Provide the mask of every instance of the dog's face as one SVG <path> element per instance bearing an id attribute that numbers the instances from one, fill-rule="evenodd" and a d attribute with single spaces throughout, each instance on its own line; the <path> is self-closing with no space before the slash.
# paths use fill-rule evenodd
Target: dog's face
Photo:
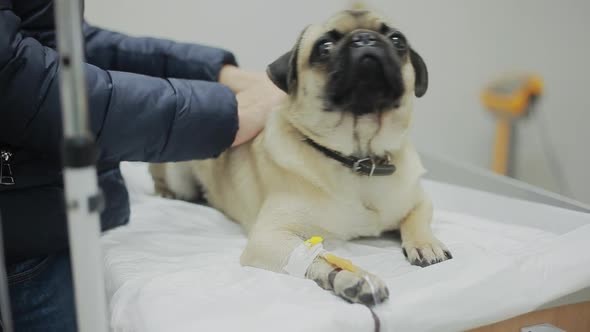
<path id="1" fill-rule="evenodd" d="M 290 114 L 295 123 L 305 134 L 331 145 L 336 149 L 340 144 L 341 151 L 345 144 L 341 139 L 326 137 L 345 134 L 337 132 L 339 127 L 346 126 L 346 119 L 354 120 L 353 130 L 357 138 L 349 152 L 367 152 L 378 153 L 382 148 L 367 146 L 369 138 L 378 135 L 378 131 L 370 130 L 371 122 L 379 122 L 379 129 L 383 120 L 397 122 L 403 130 L 409 125 L 412 99 L 414 95 L 420 97 L 427 91 L 428 79 L 426 67 L 421 57 L 410 46 L 404 34 L 371 11 L 349 10 L 337 14 L 322 25 L 311 25 L 304 30 L 293 49 L 269 65 L 267 72 L 272 81 L 280 88 L 289 93 L 295 114 Z M 357 131 L 374 133 L 366 133 L 364 142 Z M 399 113 L 386 117 L 385 113 Z"/>

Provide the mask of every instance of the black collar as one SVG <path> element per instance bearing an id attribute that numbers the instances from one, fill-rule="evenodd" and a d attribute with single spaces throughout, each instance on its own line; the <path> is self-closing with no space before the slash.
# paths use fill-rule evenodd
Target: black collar
<path id="1" fill-rule="evenodd" d="M 393 174 L 396 169 L 395 165 L 391 163 L 389 157 L 385 158 L 377 157 L 370 157 L 360 158 L 352 156 L 346 156 L 336 151 L 327 148 L 319 144 L 308 138 L 304 140 L 310 145 L 328 157 L 333 159 L 339 162 L 343 165 L 351 169 L 358 174 L 372 176 L 385 176 Z"/>

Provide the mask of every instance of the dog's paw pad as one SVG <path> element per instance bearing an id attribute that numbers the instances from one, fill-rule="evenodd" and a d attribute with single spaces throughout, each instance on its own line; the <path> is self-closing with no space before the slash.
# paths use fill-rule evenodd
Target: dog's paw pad
<path id="1" fill-rule="evenodd" d="M 402 244 L 402 252 L 409 262 L 413 265 L 424 267 L 445 261 L 453 258 L 449 250 L 438 240 L 435 239 L 430 241 L 406 243 Z"/>
<path id="2" fill-rule="evenodd" d="M 384 302 L 389 296 L 389 292 L 384 282 L 376 276 L 369 274 L 364 277 L 348 271 L 340 271 L 334 279 L 334 292 L 349 302 L 360 303 L 366 305 L 372 305 Z"/>

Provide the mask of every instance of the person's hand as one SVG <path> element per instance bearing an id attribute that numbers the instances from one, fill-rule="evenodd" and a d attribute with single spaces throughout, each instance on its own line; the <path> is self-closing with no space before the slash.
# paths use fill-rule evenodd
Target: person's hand
<path id="1" fill-rule="evenodd" d="M 227 85 L 236 95 L 238 106 L 239 129 L 233 142 L 232 146 L 236 146 L 246 142 L 254 138 L 263 129 L 269 114 L 278 107 L 286 95 L 283 91 L 276 87 L 264 73 L 250 72 L 243 70 L 233 66 L 225 66 L 220 73 L 220 83 Z"/>

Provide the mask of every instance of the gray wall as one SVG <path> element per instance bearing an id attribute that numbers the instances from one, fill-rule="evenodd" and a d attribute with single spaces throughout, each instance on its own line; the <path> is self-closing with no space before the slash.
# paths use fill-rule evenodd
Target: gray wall
<path id="1" fill-rule="evenodd" d="M 533 116 L 521 122 L 519 127 L 516 175 L 520 179 L 583 201 L 590 203 L 589 153 L 590 131 L 585 129 L 590 121 L 590 70 L 587 62 L 590 57 L 590 1 L 580 0 L 559 1 L 553 0 L 504 0 L 484 1 L 462 0 L 428 1 L 373 0 L 365 2 L 395 21 L 425 59 L 430 69 L 430 91 L 417 103 L 416 118 L 413 135 L 420 149 L 485 168 L 489 167 L 493 134 L 493 118 L 483 110 L 479 100 L 479 92 L 489 80 L 508 70 L 531 70 L 543 76 L 547 92 Z M 86 17 L 92 23 L 137 35 L 157 36 L 222 46 L 235 52 L 242 66 L 259 70 L 291 46 L 300 30 L 308 23 L 321 21 L 332 13 L 349 5 L 350 1 L 325 0 L 285 1 L 252 0 L 248 1 L 207 0 L 195 1 L 184 0 L 166 1 L 144 0 L 86 0 Z M 555 152 L 553 168 L 550 156 L 550 145 Z M 560 172 L 564 180 L 558 182 Z"/>

